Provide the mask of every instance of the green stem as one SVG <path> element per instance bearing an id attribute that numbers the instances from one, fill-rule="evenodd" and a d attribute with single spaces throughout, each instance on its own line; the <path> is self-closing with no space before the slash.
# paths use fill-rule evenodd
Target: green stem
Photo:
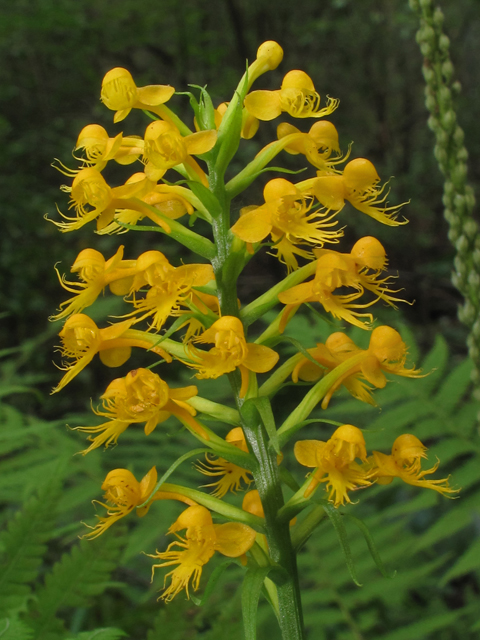
<path id="1" fill-rule="evenodd" d="M 303 426 L 305 421 L 316 406 L 325 396 L 332 386 L 350 370 L 355 368 L 365 357 L 365 353 L 363 352 L 350 358 L 336 367 L 315 384 L 296 408 L 288 417 L 277 432 L 278 440 L 281 449 L 294 433 Z"/>
<path id="2" fill-rule="evenodd" d="M 303 640 L 303 618 L 296 560 L 290 537 L 289 521 L 278 521 L 277 515 L 284 505 L 280 476 L 275 452 L 268 447 L 268 436 L 255 409 L 248 411 L 244 409 L 242 413 L 244 433 L 258 464 L 258 470 L 254 473 L 254 477 L 264 510 L 265 518 L 265 531 L 272 560 L 283 568 L 288 575 L 288 579 L 282 584 L 277 586 L 279 609 L 279 622 L 284 640 Z"/>
<path id="3" fill-rule="evenodd" d="M 289 523 L 277 520 L 277 514 L 284 504 L 276 453 L 269 446 L 269 439 L 256 408 L 250 402 L 242 408 L 244 399 L 240 397 L 240 376 L 237 368 L 229 377 L 249 449 L 256 458 L 257 466 L 252 472 L 259 492 L 265 515 L 265 530 L 271 559 L 285 570 L 288 577 L 281 585 L 277 585 L 278 609 L 278 618 L 284 640 L 303 640 L 303 621 L 296 558 L 290 539 Z M 231 250 L 233 238 L 230 229 L 230 196 L 226 191 L 222 172 L 212 164 L 209 167 L 209 186 L 223 209 L 222 215 L 212 219 L 212 227 L 217 253 L 212 262 L 216 278 L 219 301 L 222 315 L 239 316 L 237 297 L 237 278 L 245 262 Z M 254 317 L 259 307 L 255 307 L 250 317 Z"/>

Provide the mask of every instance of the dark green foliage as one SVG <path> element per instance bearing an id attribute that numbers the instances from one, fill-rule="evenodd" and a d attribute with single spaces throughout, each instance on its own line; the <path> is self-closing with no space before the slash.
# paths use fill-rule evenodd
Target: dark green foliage
<path id="1" fill-rule="evenodd" d="M 30 585 L 36 578 L 46 550 L 46 543 L 53 533 L 56 519 L 56 507 L 60 493 L 61 484 L 60 479 L 62 470 L 57 468 L 57 473 L 42 486 L 37 495 L 29 500 L 21 511 L 17 512 L 0 536 L 0 547 L 2 551 L 2 560 L 0 564 L 0 615 L 17 608 L 24 602 L 31 589 Z"/>
<path id="2" fill-rule="evenodd" d="M 110 575 L 118 564 L 124 542 L 123 538 L 117 527 L 116 532 L 109 531 L 93 541 L 84 540 L 72 547 L 71 551 L 63 556 L 46 577 L 44 586 L 38 590 L 33 608 L 29 616 L 28 620 L 34 630 L 34 640 L 53 640 L 64 636 L 64 623 L 55 615 L 66 607 L 84 607 L 91 603 L 94 597 L 98 597 L 109 585 Z M 108 637 L 104 640 L 112 640 Z"/>

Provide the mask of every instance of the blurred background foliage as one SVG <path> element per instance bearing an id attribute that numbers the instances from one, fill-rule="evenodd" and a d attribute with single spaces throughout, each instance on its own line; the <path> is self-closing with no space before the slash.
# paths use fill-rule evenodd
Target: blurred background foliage
<path id="1" fill-rule="evenodd" d="M 54 262 L 66 274 L 79 251 L 92 246 L 110 257 L 119 245 L 119 238 L 93 236 L 91 227 L 63 235 L 41 215 L 67 209 L 67 196 L 58 190 L 65 178 L 50 166 L 54 158 L 75 167 L 71 154 L 79 130 L 96 121 L 111 133 L 141 134 L 147 123 L 142 113 L 133 113 L 118 126 L 99 100 L 101 78 L 115 65 L 130 69 L 138 85 L 164 83 L 183 91 L 189 83 L 207 86 L 216 104 L 229 99 L 248 58 L 252 60 L 259 44 L 268 38 L 280 42 L 286 54 L 280 69 L 261 78 L 257 88 L 277 88 L 287 70 L 302 68 L 312 77 L 319 93 L 340 98 L 340 108 L 330 117 L 338 128 L 343 151 L 354 140 L 352 157 L 369 157 L 384 180 L 392 176 L 390 203 L 411 201 L 405 212 L 410 224 L 398 229 L 382 228 L 352 208 L 342 212 L 342 223 L 348 224 L 344 248 L 362 235 L 376 234 L 386 246 L 391 268 L 414 306 L 402 307 L 401 316 L 423 354 L 432 348 L 434 334 L 441 332 L 450 346 L 450 355 L 433 364 L 444 374 L 463 365 L 448 419 L 431 423 L 425 439 L 435 441 L 456 429 L 456 411 L 468 390 L 465 331 L 455 317 L 459 296 L 449 281 L 453 254 L 442 213 L 442 179 L 432 153 L 433 137 L 426 125 L 420 52 L 414 38 L 418 25 L 405 0 L 296 0 L 224 0 L 220 2 L 164 0 L 0 0 L 0 138 L 1 246 L 0 391 L 4 432 L 0 503 L 3 507 L 2 526 L 36 489 L 40 479 L 54 477 L 63 488 L 55 502 L 57 513 L 50 521 L 44 558 L 33 578 L 36 593 L 62 553 L 76 547 L 80 519 L 92 520 L 90 500 L 99 496 L 99 486 L 108 469 L 129 465 L 140 478 L 153 463 L 164 470 L 189 445 L 188 437 L 175 426 L 144 439 L 141 434 L 126 434 L 118 449 L 105 453 L 97 451 L 84 458 L 70 456 L 83 447 L 82 439 L 66 431 L 64 425 L 92 424 L 88 398 L 97 399 L 114 375 L 96 363 L 83 372 L 66 391 L 50 399 L 49 392 L 60 376 L 52 364 L 52 348 L 61 325 L 46 321 L 65 297 L 52 266 Z M 348 574 L 329 547 L 331 532 L 309 542 L 302 558 L 307 616 L 312 639 L 374 638 L 392 640 L 473 638 L 469 608 L 478 601 L 479 583 L 468 557 L 459 573 L 448 575 L 462 551 L 472 545 L 477 558 L 479 521 L 472 496 L 459 519 L 450 502 L 440 504 L 404 488 L 375 494 L 358 509 L 378 526 L 381 549 L 395 568 L 406 572 L 387 584 L 379 575 L 367 583 L 373 564 L 366 569 L 363 591 L 348 583 Z M 46 624 L 48 640 L 102 626 L 123 628 L 133 638 L 176 640 L 200 636 L 208 640 L 223 637 L 225 623 L 239 617 L 239 595 L 235 595 L 236 570 L 230 568 L 224 585 L 204 610 L 179 600 L 160 610 L 148 581 L 150 561 L 137 553 L 153 549 L 180 507 L 155 504 L 158 530 L 142 519 L 132 535 L 114 546 L 122 564 L 110 580 L 105 569 L 103 596 L 72 599 L 49 617 L 60 616 L 69 631 Z M 476 188 L 480 179 L 479 77 L 480 5 L 477 0 L 442 3 L 457 77 L 463 87 L 455 105 L 470 154 L 470 183 Z M 265 254 L 253 260 L 240 284 L 240 298 L 246 303 L 284 275 L 284 267 Z M 176 266 L 189 257 L 183 249 L 157 236 L 129 233 L 120 237 L 128 259 L 150 248 L 160 248 Z M 474 425 L 474 406 L 470 404 L 460 440 L 467 444 L 449 459 L 453 471 L 468 463 L 478 469 L 478 441 Z M 242 145 L 233 172 L 275 137 L 275 126 L 265 122 L 252 142 Z M 109 314 L 122 314 L 121 300 L 104 297 L 89 314 L 99 323 Z M 321 339 L 321 330 L 310 321 L 297 320 L 293 327 L 312 345 Z M 244 194 L 236 206 L 261 202 L 261 182 Z M 178 95 L 169 103 L 183 118 L 191 120 L 187 98 Z M 406 410 L 400 425 L 416 429 L 418 404 Z M 174 480 L 196 485 L 198 475 L 186 465 Z M 258 618 L 273 640 L 268 610 L 261 607 Z M 190 379 L 174 364 L 169 369 L 170 378 L 183 382 Z M 276 164 L 300 169 L 298 160 L 284 154 Z M 20 640 L 43 637 L 32 622 Z M 146 362 L 136 355 L 117 376 Z M 430 620 L 431 629 L 407 630 L 423 619 Z M 353 411 L 351 421 L 368 427 L 368 412 L 357 419 Z M 394 386 L 414 395 L 416 382 Z M 111 173 L 112 183 L 122 180 L 122 167 Z M 326 553 L 332 560 L 314 576 Z M 419 558 L 426 559 L 425 572 L 417 575 Z M 472 470 L 466 489 L 480 480 Z M 323 632 L 318 631 L 322 614 L 329 623 Z M 407 629 L 395 637 L 392 623 Z M 217 399 L 222 399 L 223 384 L 216 384 Z M 33 603 L 29 620 L 38 617 Z M 430 527 L 442 533 L 428 537 Z M 363 562 L 365 547 L 357 547 Z M 451 519 L 442 526 L 441 515 Z M 321 592 L 322 607 L 315 605 Z"/>

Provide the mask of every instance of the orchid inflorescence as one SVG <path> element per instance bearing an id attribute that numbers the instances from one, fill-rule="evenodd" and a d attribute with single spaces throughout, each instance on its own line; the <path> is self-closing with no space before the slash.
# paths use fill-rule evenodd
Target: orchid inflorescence
<path id="1" fill-rule="evenodd" d="M 301 70 L 287 72 L 278 91 L 250 90 L 260 75 L 279 66 L 284 54 L 277 42 L 265 42 L 243 76 L 230 102 L 215 108 L 207 91 L 200 88 L 200 99 L 189 93 L 194 112 L 193 131 L 166 105 L 176 92 L 168 85 L 137 86 L 126 68 L 109 70 L 102 83 L 101 101 L 115 113 L 114 122 L 122 122 L 133 108 L 144 110 L 152 120 L 142 136 L 116 134 L 112 138 L 102 126 L 90 123 L 80 132 L 76 145 L 79 169 L 59 168 L 73 182 L 62 189 L 70 195 L 69 214 L 60 212 L 61 221 L 51 221 L 63 232 L 71 232 L 95 221 L 98 234 L 120 234 L 153 228 L 198 255 L 201 262 L 174 265 L 157 249 L 125 260 L 123 245 L 108 259 L 93 248 L 82 249 L 70 270 L 79 278 L 73 282 L 58 274 L 61 286 L 71 294 L 52 319 L 66 319 L 60 335 L 65 374 L 53 391 L 61 391 L 97 354 L 107 367 L 122 367 L 135 347 L 146 350 L 149 359 L 162 358 L 161 375 L 146 367 L 133 370 L 110 382 L 95 413 L 106 421 L 97 426 L 76 426 L 76 430 L 87 433 L 90 444 L 82 453 L 117 444 L 126 430 L 142 425 L 147 436 L 172 415 L 203 445 L 207 459 L 195 468 L 210 479 L 211 493 L 158 481 L 155 466 L 140 482 L 126 469 L 111 470 L 103 484 L 106 513 L 85 537 L 94 538 L 133 511 L 144 517 L 154 500 L 174 499 L 189 505 L 168 531 L 178 539 L 150 556 L 159 561 L 153 568 L 174 567 L 165 577 L 164 601 L 199 587 L 202 568 L 217 551 L 250 567 L 259 563 L 258 545 L 272 567 L 282 567 L 287 577 L 269 585 L 283 631 L 295 624 L 281 618 L 289 600 L 300 608 L 294 557 L 289 531 L 295 520 L 278 518 L 279 509 L 294 515 L 282 496 L 280 467 L 283 448 L 319 403 L 324 409 L 342 385 L 359 401 L 375 404 L 372 392 L 387 385 L 388 375 L 419 378 L 422 372 L 406 364 L 407 347 L 395 328 L 374 325 L 372 306 L 381 301 L 394 308 L 403 301 L 386 272 L 388 256 L 378 238 L 362 237 L 347 252 L 335 249 L 345 232 L 339 217 L 346 203 L 380 223 L 394 227 L 407 222 L 397 217 L 402 205 L 388 205 L 388 183 L 382 184 L 373 163 L 363 158 L 350 159 L 351 149 L 342 155 L 336 126 L 324 119 L 338 107 L 338 100 L 328 98 L 324 107 L 310 77 Z M 447 496 L 454 493 L 446 479 L 430 480 L 439 463 L 422 471 L 426 448 L 412 433 L 396 438 L 391 454 L 374 451 L 368 456 L 364 436 L 358 426 L 339 425 L 328 440 L 297 440 L 294 449 L 296 461 L 312 470 L 294 498 L 298 512 L 321 499 L 320 485 L 325 489 L 324 503 L 337 507 L 351 503 L 355 491 L 398 478 L 411 485 L 427 488 Z M 317 303 L 328 315 L 371 333 L 368 349 L 360 349 L 346 333 L 334 331 L 324 343 L 306 347 L 277 367 L 281 354 L 274 349 L 295 312 L 306 303 Z M 263 189 L 263 201 L 242 208 L 235 222 L 231 221 L 230 205 L 282 151 L 302 156 L 315 169 L 315 176 L 296 183 L 279 176 L 268 181 Z M 248 262 L 265 247 L 285 265 L 285 279 L 244 307 L 236 294 L 237 279 Z M 262 123 L 282 116 L 316 119 L 307 132 L 284 121 L 277 127 L 277 137 L 235 176 L 225 183 L 225 172 L 241 141 L 252 138 Z M 236 408 L 231 408 L 198 396 L 197 386 L 170 387 L 164 379 L 173 360 L 184 364 L 198 380 L 229 376 Z M 274 427 L 270 402 L 288 379 L 313 385 L 302 401 L 278 429 Z M 85 312 L 107 287 L 129 306 L 121 320 L 101 329 Z M 123 185 L 110 187 L 101 173 L 110 162 L 137 167 Z M 277 305 L 285 305 L 257 340 L 249 335 L 249 327 Z M 223 501 L 227 493 L 247 489 L 242 510 Z M 214 242 L 191 229 L 197 217 L 210 226 Z M 215 419 L 215 430 L 203 424 L 202 420 Z M 268 376 L 259 388 L 256 374 Z M 215 524 L 213 517 L 227 518 L 227 522 Z M 222 438 L 222 423 L 230 425 Z"/>

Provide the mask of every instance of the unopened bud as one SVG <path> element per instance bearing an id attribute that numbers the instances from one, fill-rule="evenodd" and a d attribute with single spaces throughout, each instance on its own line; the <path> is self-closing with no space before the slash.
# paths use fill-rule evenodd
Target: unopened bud
<path id="1" fill-rule="evenodd" d="M 465 163 L 461 162 L 455 166 L 452 172 L 452 178 L 454 183 L 458 188 L 462 188 L 464 184 L 467 174 L 467 168 Z"/>
<path id="2" fill-rule="evenodd" d="M 456 115 L 454 111 L 450 109 L 444 113 L 442 117 L 442 124 L 445 129 L 450 132 L 452 133 L 456 123 Z"/>
<path id="3" fill-rule="evenodd" d="M 454 68 L 452 63 L 450 60 L 446 60 L 442 65 L 441 69 L 444 77 L 447 82 L 449 82 L 453 76 L 454 72 Z"/>
<path id="4" fill-rule="evenodd" d="M 442 34 L 439 39 L 439 47 L 441 51 L 446 52 L 447 52 L 449 48 L 450 42 L 449 37 L 444 34 Z"/>
<path id="5" fill-rule="evenodd" d="M 439 7 L 436 7 L 436 8 L 433 14 L 433 21 L 436 26 L 441 27 L 443 23 L 444 19 L 444 17 L 443 13 Z"/>

